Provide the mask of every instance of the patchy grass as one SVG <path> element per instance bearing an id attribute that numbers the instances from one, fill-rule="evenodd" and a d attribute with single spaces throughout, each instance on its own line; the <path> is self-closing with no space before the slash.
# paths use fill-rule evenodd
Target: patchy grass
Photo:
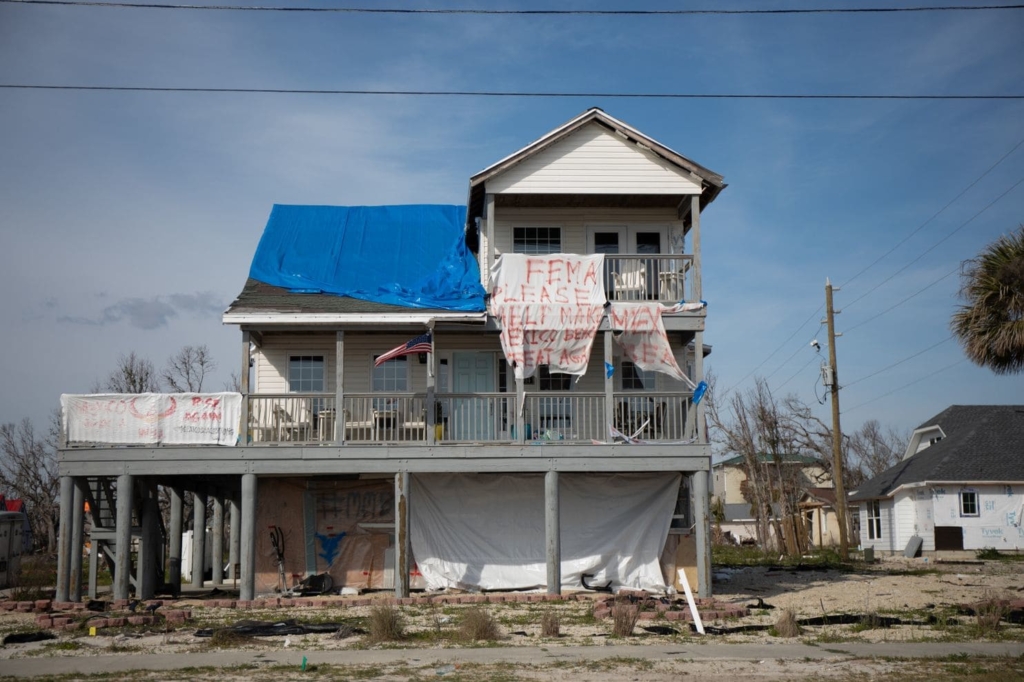
<path id="1" fill-rule="evenodd" d="M 1023 562 L 1024 562 L 1024 553 L 1016 552 L 1001 552 L 993 548 L 985 548 L 976 552 L 976 558 L 985 561 Z"/>
<path id="2" fill-rule="evenodd" d="M 793 556 L 768 553 L 758 547 L 750 546 L 740 546 L 720 544 L 712 546 L 712 563 L 717 567 L 743 567 L 756 566 L 772 568 L 781 568 L 801 566 L 810 566 L 841 571 L 851 571 L 855 568 L 851 563 L 842 561 L 837 551 L 831 548 L 822 548 L 809 554 Z"/>

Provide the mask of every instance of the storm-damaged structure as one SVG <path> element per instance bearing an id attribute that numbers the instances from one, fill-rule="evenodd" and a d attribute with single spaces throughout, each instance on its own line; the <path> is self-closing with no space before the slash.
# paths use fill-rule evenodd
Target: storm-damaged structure
<path id="1" fill-rule="evenodd" d="M 58 599 L 76 596 L 74 558 L 81 555 L 81 508 L 87 500 L 93 513 L 92 544 L 108 554 L 115 567 L 114 597 L 127 598 L 131 582 L 143 598 L 157 590 L 166 550 L 171 582 L 180 581 L 184 492 L 195 494 L 194 533 L 191 549 L 192 582 L 202 581 L 208 553 L 213 585 L 237 579 L 243 601 L 327 572 L 333 585 L 394 590 L 405 597 L 411 586 L 480 590 L 545 588 L 551 593 L 587 585 L 663 590 L 687 575 L 699 594 L 710 595 L 708 500 L 709 447 L 702 410 L 705 304 L 701 283 L 700 214 L 725 186 L 719 176 L 598 109 L 591 109 L 470 178 L 467 206 L 274 206 L 242 291 L 223 316 L 240 330 L 241 393 L 122 396 L 63 396 L 66 446 L 60 451 L 62 533 Z M 162 529 L 157 489 L 170 493 L 169 525 Z M 207 499 L 213 498 L 213 519 L 206 519 Z"/>

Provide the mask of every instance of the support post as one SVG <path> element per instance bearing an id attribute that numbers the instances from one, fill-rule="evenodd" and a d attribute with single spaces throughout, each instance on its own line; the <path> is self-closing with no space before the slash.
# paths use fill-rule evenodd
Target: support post
<path id="1" fill-rule="evenodd" d="M 229 545 L 229 562 L 228 577 L 232 582 L 237 588 L 239 577 L 240 545 L 241 534 L 240 529 L 241 518 L 239 502 L 234 494 L 229 501 L 230 512 Z"/>
<path id="2" fill-rule="evenodd" d="M 694 341 L 694 383 L 698 384 L 704 380 L 703 353 L 703 331 L 696 331 Z M 705 408 L 706 403 L 702 400 L 696 407 L 694 411 L 694 415 L 695 423 L 694 427 L 699 444 L 708 444 L 708 436 L 706 427 Z"/>
<path id="3" fill-rule="evenodd" d="M 524 379 L 516 377 L 515 420 L 515 440 L 519 443 L 524 443 L 526 440 L 525 425 L 526 421 L 525 414 L 525 392 Z"/>
<path id="4" fill-rule="evenodd" d="M 256 475 L 251 473 L 242 474 L 241 524 L 240 563 L 241 581 L 239 599 L 245 601 L 251 601 L 255 598 L 256 520 L 256 501 L 258 489 Z"/>
<path id="5" fill-rule="evenodd" d="M 97 598 L 98 577 L 100 548 L 100 541 L 92 538 L 90 542 L 89 558 L 88 598 L 93 599 Z"/>
<path id="6" fill-rule="evenodd" d="M 149 480 L 143 478 L 142 482 L 141 537 L 136 583 L 138 587 L 137 597 L 144 600 L 152 599 L 155 595 L 158 584 L 158 572 L 162 573 L 159 559 L 162 547 L 159 529 L 159 507 L 156 485 Z"/>
<path id="7" fill-rule="evenodd" d="M 61 476 L 60 481 L 60 512 L 58 534 L 58 561 L 55 600 L 61 602 L 69 601 L 70 558 L 72 538 L 73 513 L 73 479 L 69 476 Z"/>
<path id="8" fill-rule="evenodd" d="M 690 212 L 691 220 L 691 238 L 693 263 L 692 268 L 693 272 L 692 287 L 694 301 L 699 301 L 703 299 L 702 286 L 701 251 L 700 218 L 700 195 L 691 195 L 691 208 Z"/>
<path id="9" fill-rule="evenodd" d="M 486 287 L 489 280 L 491 270 L 495 260 L 495 198 L 493 194 L 485 194 L 485 212 L 487 245 L 486 268 L 484 273 L 482 273 L 484 282 Z"/>
<path id="10" fill-rule="evenodd" d="M 607 368 L 608 364 L 614 367 L 613 350 L 613 332 L 610 330 L 604 332 L 603 340 L 605 369 L 604 376 L 605 408 L 605 427 L 603 431 L 610 442 L 612 440 L 611 436 L 610 429 L 615 423 L 614 382 L 615 384 L 614 373 L 610 377 Z"/>
<path id="11" fill-rule="evenodd" d="M 242 331 L 242 365 L 240 377 L 240 391 L 242 396 L 239 429 L 239 442 L 243 445 L 247 445 L 252 439 L 249 428 L 250 364 L 251 353 L 250 348 L 251 343 L 250 332 Z"/>
<path id="12" fill-rule="evenodd" d="M 206 518 L 207 497 L 206 493 L 195 491 L 193 495 L 193 528 L 192 551 L 192 570 L 191 583 L 193 587 L 203 588 L 204 582 Z"/>
<path id="13" fill-rule="evenodd" d="M 117 480 L 116 509 L 116 525 L 115 529 L 116 545 L 115 569 L 113 579 L 113 600 L 124 600 L 129 598 L 129 591 L 131 564 L 132 514 L 132 503 L 134 483 L 134 477 L 129 474 L 121 474 Z"/>
<path id="14" fill-rule="evenodd" d="M 697 561 L 697 589 L 699 597 L 707 598 L 711 596 L 711 555 L 709 509 L 708 471 L 694 471 L 691 476 L 692 482 L 696 553 Z"/>
<path id="15" fill-rule="evenodd" d="M 170 487 L 170 515 L 168 532 L 169 536 L 168 581 L 176 596 L 179 592 L 181 584 L 182 539 L 183 523 L 183 492 L 181 488 Z"/>
<path id="16" fill-rule="evenodd" d="M 75 478 L 74 483 L 72 524 L 71 531 L 71 547 L 69 571 L 69 601 L 78 602 L 82 597 L 82 559 L 84 524 L 85 479 Z"/>
<path id="17" fill-rule="evenodd" d="M 545 475 L 545 524 L 546 546 L 547 580 L 547 595 L 561 595 L 560 521 L 559 506 L 559 475 L 558 471 L 548 470 Z"/>
<path id="18" fill-rule="evenodd" d="M 427 358 L 426 394 L 425 417 L 424 422 L 426 426 L 426 441 L 428 445 L 434 445 L 437 441 L 435 426 L 437 422 L 436 397 L 436 355 L 434 351 L 436 341 L 433 321 L 428 327 L 431 334 L 431 348 Z"/>
<path id="19" fill-rule="evenodd" d="M 395 475 L 395 575 L 394 582 L 396 598 L 405 598 L 409 596 L 410 587 L 411 545 L 409 530 L 410 513 L 409 496 L 410 476 L 408 472 L 400 472 Z"/>
<path id="20" fill-rule="evenodd" d="M 336 332 L 335 382 L 335 432 L 333 436 L 334 442 L 339 443 L 344 441 L 346 432 L 344 402 L 344 364 L 345 354 L 344 347 L 345 333 L 342 329 Z"/>
<path id="21" fill-rule="evenodd" d="M 211 553 L 212 557 L 212 585 L 217 586 L 223 585 L 223 563 L 224 519 L 224 495 L 218 492 L 213 496 L 213 520 Z"/>
<path id="22" fill-rule="evenodd" d="M 829 339 L 829 362 L 831 373 L 831 401 L 833 429 L 833 481 L 836 498 L 836 509 L 840 540 L 840 556 L 845 562 L 849 557 L 848 512 L 844 481 L 844 472 L 841 441 L 842 435 L 840 420 L 839 385 L 838 379 L 836 349 L 836 336 L 834 321 L 835 312 L 833 302 L 833 287 L 827 277 L 825 287 L 828 335 Z"/>

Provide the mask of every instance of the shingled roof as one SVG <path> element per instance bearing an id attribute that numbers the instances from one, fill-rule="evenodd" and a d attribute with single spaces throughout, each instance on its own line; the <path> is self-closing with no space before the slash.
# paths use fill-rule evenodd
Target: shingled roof
<path id="1" fill-rule="evenodd" d="M 1024 405 L 953 405 L 921 425 L 917 429 L 938 426 L 946 436 L 942 439 L 862 484 L 852 496 L 850 500 L 864 500 L 888 496 L 900 486 L 931 481 L 938 482 L 1024 482 Z"/>
<path id="2" fill-rule="evenodd" d="M 350 313 L 408 313 L 410 309 L 402 307 L 329 294 L 315 293 L 296 293 L 284 288 L 274 286 L 249 278 L 238 298 L 228 306 L 227 313 L 254 313 L 258 312 L 343 314 Z M 428 309 L 415 312 L 433 312 Z M 449 312 L 438 310 L 438 314 Z"/>

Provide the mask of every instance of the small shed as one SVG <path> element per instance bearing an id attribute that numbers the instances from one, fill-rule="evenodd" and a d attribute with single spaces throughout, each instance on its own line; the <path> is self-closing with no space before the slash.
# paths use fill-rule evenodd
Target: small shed
<path id="1" fill-rule="evenodd" d="M 8 588 L 16 585 L 16 581 L 19 574 L 22 550 L 22 532 L 25 521 L 25 517 L 23 513 L 0 511 L 0 588 Z"/>

